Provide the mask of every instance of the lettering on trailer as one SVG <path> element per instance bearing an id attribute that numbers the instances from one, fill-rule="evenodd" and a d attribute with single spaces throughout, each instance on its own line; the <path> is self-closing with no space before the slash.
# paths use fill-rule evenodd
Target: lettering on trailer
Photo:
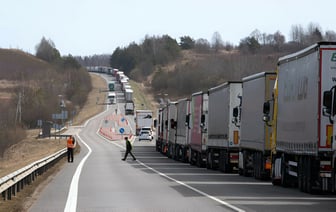
<path id="1" fill-rule="evenodd" d="M 331 57 L 331 61 L 336 62 L 336 53 L 333 53 Z"/>
<path id="2" fill-rule="evenodd" d="M 329 59 L 333 62 L 336 62 L 336 52 L 331 55 L 331 59 Z M 332 66 L 330 67 L 332 70 L 336 70 L 336 66 Z M 336 77 L 332 77 L 332 82 L 336 82 Z"/>

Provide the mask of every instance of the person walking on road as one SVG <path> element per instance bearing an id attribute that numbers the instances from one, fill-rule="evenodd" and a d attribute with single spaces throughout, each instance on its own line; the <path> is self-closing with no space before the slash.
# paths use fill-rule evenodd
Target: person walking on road
<path id="1" fill-rule="evenodd" d="M 75 139 L 74 137 L 70 135 L 68 139 L 67 140 L 67 152 L 68 160 L 69 164 L 71 162 L 73 162 L 73 151 L 76 144 L 75 143 Z"/>
<path id="2" fill-rule="evenodd" d="M 129 154 L 133 157 L 133 160 L 136 160 L 135 156 L 133 155 L 131 151 L 132 151 L 132 146 L 128 138 L 129 137 L 125 137 L 126 145 L 126 150 L 124 158 L 121 160 L 125 161 L 127 157 L 128 153 Z"/>

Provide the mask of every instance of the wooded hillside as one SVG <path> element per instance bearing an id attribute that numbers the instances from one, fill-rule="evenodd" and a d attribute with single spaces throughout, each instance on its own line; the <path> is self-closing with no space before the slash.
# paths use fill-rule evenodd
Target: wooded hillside
<path id="1" fill-rule="evenodd" d="M 48 44 L 44 50 L 39 52 L 41 57 L 36 57 L 18 50 L 6 49 L 0 49 L 0 125 L 0 156 L 7 147 L 17 142 L 24 137 L 24 129 L 31 128 L 37 128 L 37 120 L 48 121 L 52 121 L 52 113 L 61 113 L 61 107 L 60 103 L 64 103 L 64 110 L 68 111 L 70 120 L 72 114 L 82 107 L 86 100 L 88 92 L 91 90 L 91 84 L 90 77 L 87 71 L 79 65 L 75 59 L 70 56 L 60 57 L 55 48 L 49 45 L 50 42 L 42 39 L 41 44 Z M 44 58 L 50 50 L 55 53 L 51 57 L 47 57 L 49 61 Z"/>

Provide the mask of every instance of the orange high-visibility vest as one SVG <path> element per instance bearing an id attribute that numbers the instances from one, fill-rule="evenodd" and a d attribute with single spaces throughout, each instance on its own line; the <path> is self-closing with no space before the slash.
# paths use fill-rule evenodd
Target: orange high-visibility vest
<path id="1" fill-rule="evenodd" d="M 67 143 L 67 148 L 74 148 L 74 146 L 72 138 L 68 138 Z"/>

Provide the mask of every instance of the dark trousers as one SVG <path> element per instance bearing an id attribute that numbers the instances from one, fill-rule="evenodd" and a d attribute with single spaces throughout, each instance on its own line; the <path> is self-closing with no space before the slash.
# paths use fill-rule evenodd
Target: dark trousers
<path id="1" fill-rule="evenodd" d="M 73 162 L 73 148 L 67 148 L 67 150 L 68 162 Z"/>
<path id="2" fill-rule="evenodd" d="M 125 154 L 124 159 L 126 159 L 128 154 L 129 154 L 134 158 L 132 159 L 136 159 L 134 155 L 132 154 L 131 150 L 126 150 Z"/>

